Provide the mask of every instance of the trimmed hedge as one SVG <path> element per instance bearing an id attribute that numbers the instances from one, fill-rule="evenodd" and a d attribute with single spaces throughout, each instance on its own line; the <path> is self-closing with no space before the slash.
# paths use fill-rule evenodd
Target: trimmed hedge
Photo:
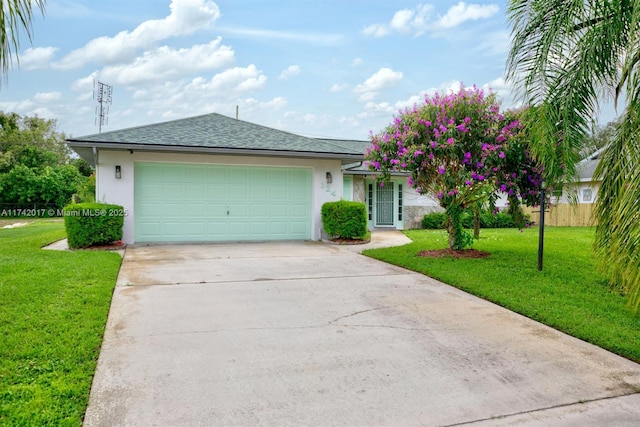
<path id="1" fill-rule="evenodd" d="M 80 203 L 66 206 L 64 209 L 64 219 L 68 242 L 70 248 L 84 248 L 92 246 L 107 245 L 122 239 L 124 218 L 126 212 L 122 206 L 109 204 L 97 203 Z"/>
<path id="2" fill-rule="evenodd" d="M 423 229 L 444 229 L 447 218 L 445 212 L 434 212 L 429 214 L 425 214 L 421 222 Z"/>
<path id="3" fill-rule="evenodd" d="M 500 212 L 496 214 L 488 212 L 482 212 L 480 218 L 481 228 L 518 228 L 512 217 L 508 214 Z M 423 229 L 445 229 L 446 215 L 445 213 L 436 212 L 436 213 L 425 214 L 421 222 Z M 461 217 L 463 228 L 473 228 L 473 214 L 468 212 L 464 212 Z M 525 225 L 532 225 L 529 215 L 525 215 Z"/>
<path id="4" fill-rule="evenodd" d="M 324 204 L 321 209 L 321 213 L 324 230 L 333 238 L 356 239 L 361 239 L 365 237 L 367 233 L 367 223 L 368 223 L 366 206 L 364 203 L 342 200 L 335 202 L 328 202 Z"/>

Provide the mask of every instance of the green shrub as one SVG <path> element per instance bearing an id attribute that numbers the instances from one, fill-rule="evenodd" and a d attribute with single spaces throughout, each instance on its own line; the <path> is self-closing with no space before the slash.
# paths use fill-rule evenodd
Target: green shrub
<path id="1" fill-rule="evenodd" d="M 490 212 L 484 211 L 481 214 L 481 228 L 516 228 L 517 226 L 514 220 L 509 214 L 501 212 L 494 214 Z M 444 229 L 446 220 L 446 214 L 437 212 L 424 215 L 422 222 L 422 228 L 427 229 Z M 461 221 L 464 228 L 473 228 L 473 213 L 466 211 L 461 216 Z M 531 225 L 530 217 L 525 214 L 525 225 Z"/>
<path id="2" fill-rule="evenodd" d="M 446 214 L 443 212 L 434 212 L 429 214 L 425 214 L 421 222 L 422 228 L 427 229 L 444 229 L 446 220 Z"/>
<path id="3" fill-rule="evenodd" d="M 324 204 L 321 209 L 321 213 L 324 230 L 333 238 L 356 239 L 361 239 L 365 237 L 367 233 L 367 210 L 364 203 L 341 200 L 336 202 L 328 202 Z"/>
<path id="4" fill-rule="evenodd" d="M 111 244 L 111 243 L 122 239 L 123 227 L 125 212 L 122 206 L 98 203 L 82 203 L 70 205 L 64 208 L 64 219 L 68 242 L 70 248 L 81 248 L 99 245 Z"/>

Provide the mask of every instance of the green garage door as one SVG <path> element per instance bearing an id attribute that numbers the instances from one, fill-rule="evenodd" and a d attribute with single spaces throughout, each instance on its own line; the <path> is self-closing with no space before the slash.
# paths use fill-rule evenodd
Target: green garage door
<path id="1" fill-rule="evenodd" d="M 235 241 L 309 239 L 311 230 L 311 170 L 304 168 L 281 168 L 155 163 L 135 163 L 135 242 L 146 242 Z"/>

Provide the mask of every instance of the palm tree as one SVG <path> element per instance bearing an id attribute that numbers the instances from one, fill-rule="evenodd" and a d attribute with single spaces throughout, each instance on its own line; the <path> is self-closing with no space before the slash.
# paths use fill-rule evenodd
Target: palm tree
<path id="1" fill-rule="evenodd" d="M 37 6 L 44 15 L 45 0 L 0 0 L 0 66 L 2 73 L 5 78 L 12 64 L 12 57 L 19 51 L 19 35 L 21 31 L 25 32 L 30 41 L 32 40 L 32 30 L 31 26 L 33 6 Z"/>
<path id="2" fill-rule="evenodd" d="M 512 44 L 507 63 L 507 78 L 519 89 L 524 101 L 535 106 L 535 153 L 547 168 L 547 177 L 550 181 L 570 179 L 574 175 L 577 156 L 588 135 L 591 123 L 602 104 L 613 101 L 620 115 L 615 131 L 596 172 L 602 181 L 595 210 L 597 225 L 595 247 L 600 266 L 612 283 L 622 287 L 629 296 L 632 308 L 637 312 L 640 302 L 640 0 L 510 0 L 507 11 L 512 31 Z"/>

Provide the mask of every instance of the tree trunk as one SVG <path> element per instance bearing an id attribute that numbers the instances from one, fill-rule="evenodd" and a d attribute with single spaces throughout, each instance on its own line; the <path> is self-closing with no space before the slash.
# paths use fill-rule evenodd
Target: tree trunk
<path id="1" fill-rule="evenodd" d="M 474 239 L 479 239 L 480 237 L 481 214 L 481 209 L 477 206 L 473 208 L 473 215 L 474 235 Z"/>

